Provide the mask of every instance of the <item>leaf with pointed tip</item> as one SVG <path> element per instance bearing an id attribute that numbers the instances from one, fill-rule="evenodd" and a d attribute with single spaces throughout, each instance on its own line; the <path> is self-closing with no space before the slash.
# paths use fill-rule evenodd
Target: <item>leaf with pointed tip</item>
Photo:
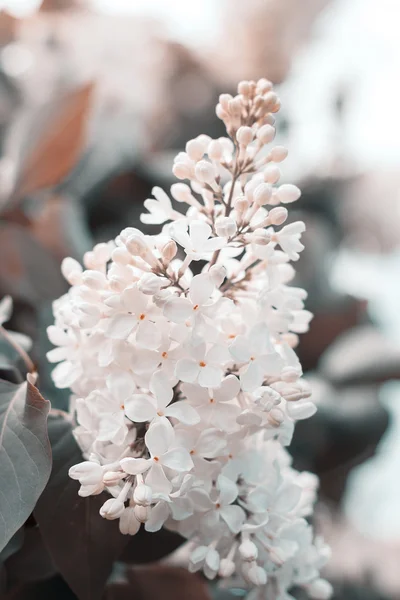
<path id="1" fill-rule="evenodd" d="M 0 497 L 0 550 L 2 550 L 15 533 L 24 523 L 31 513 L 49 478 L 51 470 L 51 450 L 47 433 L 47 418 L 50 406 L 49 402 L 43 398 L 37 389 L 30 380 L 18 385 L 2 380 L 0 384 L 0 479 L 2 483 Z"/>
<path id="2" fill-rule="evenodd" d="M 75 165 L 83 148 L 85 137 L 85 130 L 90 110 L 94 86 L 93 83 L 89 83 L 71 93 L 58 102 L 56 114 L 52 116 L 42 130 L 36 144 L 22 164 L 13 196 L 14 201 L 34 192 L 58 185 L 66 177 Z"/>
<path id="3" fill-rule="evenodd" d="M 67 476 L 70 467 L 82 461 L 82 456 L 73 436 L 71 424 L 63 418 L 49 418 L 49 434 L 53 452 L 53 468 L 49 483 L 36 506 L 34 515 L 39 525 L 42 537 L 50 552 L 53 561 L 68 584 L 80 600 L 99 600 L 114 562 L 119 556 L 129 540 L 129 536 L 124 536 L 119 532 L 118 521 L 106 521 L 99 514 L 100 508 L 107 498 L 104 494 L 83 498 L 78 495 L 78 484 Z"/>

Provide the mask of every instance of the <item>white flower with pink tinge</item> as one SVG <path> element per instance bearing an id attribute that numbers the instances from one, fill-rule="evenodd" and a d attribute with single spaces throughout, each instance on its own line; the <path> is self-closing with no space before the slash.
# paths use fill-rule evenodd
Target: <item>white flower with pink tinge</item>
<path id="1" fill-rule="evenodd" d="M 271 343 L 269 331 L 265 324 L 259 323 L 253 327 L 247 335 L 238 335 L 230 346 L 229 349 L 232 356 L 240 365 L 240 378 L 241 386 L 244 391 L 252 391 L 262 385 L 264 379 L 268 376 L 278 376 L 284 366 L 284 362 Z"/>
<path id="2" fill-rule="evenodd" d="M 155 492 L 168 494 L 172 489 L 172 485 L 171 481 L 165 472 L 165 468 L 178 472 L 189 472 L 193 466 L 193 462 L 187 450 L 181 447 L 175 447 L 175 434 L 172 426 L 167 420 L 164 420 L 153 423 L 149 428 L 145 436 L 145 444 L 150 454 L 150 458 L 125 458 L 121 460 L 121 466 L 123 471 L 131 475 L 136 475 L 142 473 L 146 473 L 145 483 Z"/>
<path id="3" fill-rule="evenodd" d="M 141 346 L 147 349 L 157 349 L 161 342 L 161 336 L 154 319 L 160 313 L 150 297 L 140 292 L 137 287 L 133 286 L 125 290 L 120 297 L 113 297 L 106 303 L 111 306 L 111 313 L 116 313 L 111 315 L 106 328 L 106 335 L 112 339 L 126 339 L 132 332 L 136 333 L 136 342 Z"/>
<path id="4" fill-rule="evenodd" d="M 187 224 L 179 222 L 175 223 L 171 228 L 171 234 L 175 241 L 183 247 L 187 256 L 194 261 L 205 259 L 213 252 L 220 249 L 226 245 L 226 241 L 222 238 L 216 237 L 211 237 L 212 231 L 211 227 L 203 221 L 194 220 L 189 225 L 189 234 Z"/>
<path id="5" fill-rule="evenodd" d="M 189 358 L 182 358 L 176 363 L 175 376 L 184 382 L 192 383 L 197 381 L 200 386 L 210 388 L 219 387 L 221 383 L 224 373 L 223 368 L 231 359 L 228 349 L 221 345 L 214 345 L 207 349 L 207 344 L 203 342 L 194 346 L 189 344 L 188 349 Z"/>
<path id="6" fill-rule="evenodd" d="M 150 391 L 152 395 L 142 393 L 132 395 L 125 405 L 125 413 L 128 418 L 135 422 L 152 422 L 153 420 L 165 417 L 174 418 L 183 423 L 189 425 L 194 425 L 201 420 L 195 409 L 188 402 L 180 401 L 170 404 L 173 398 L 173 390 L 168 377 L 163 371 L 157 371 L 152 377 L 150 381 Z"/>

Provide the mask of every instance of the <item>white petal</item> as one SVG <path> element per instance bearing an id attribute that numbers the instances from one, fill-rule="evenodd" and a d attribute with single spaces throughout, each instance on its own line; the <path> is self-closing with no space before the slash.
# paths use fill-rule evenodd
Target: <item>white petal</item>
<path id="1" fill-rule="evenodd" d="M 106 331 L 106 335 L 112 339 L 123 339 L 127 338 L 137 323 L 137 319 L 132 315 L 120 314 L 110 318 L 107 325 Z"/>
<path id="2" fill-rule="evenodd" d="M 262 382 L 263 382 L 264 374 L 257 361 L 251 361 L 247 367 L 240 373 L 240 378 L 241 386 L 243 391 L 252 391 L 256 388 L 261 386 Z"/>
<path id="3" fill-rule="evenodd" d="M 150 390 L 157 399 L 157 407 L 160 409 L 164 409 L 171 401 L 173 397 L 173 390 L 170 383 L 169 379 L 166 374 L 162 371 L 156 371 L 152 377 L 150 383 Z"/>
<path id="4" fill-rule="evenodd" d="M 221 383 L 223 375 L 223 372 L 221 368 L 212 365 L 208 365 L 200 368 L 198 379 L 198 383 L 203 387 L 215 388 L 218 387 Z"/>
<path id="5" fill-rule="evenodd" d="M 218 571 L 220 563 L 220 557 L 218 552 L 213 548 L 209 548 L 207 553 L 206 556 L 205 561 L 208 567 L 213 571 Z"/>
<path id="6" fill-rule="evenodd" d="M 151 465 L 151 461 L 145 459 L 139 458 L 123 458 L 120 462 L 122 469 L 127 473 L 134 475 L 144 472 L 149 469 Z"/>
<path id="7" fill-rule="evenodd" d="M 154 371 L 160 362 L 159 353 L 153 350 L 149 350 L 141 348 L 132 352 L 131 361 L 132 369 L 135 373 L 140 374 L 149 372 Z"/>
<path id="8" fill-rule="evenodd" d="M 128 311 L 133 313 L 137 316 L 145 312 L 148 304 L 148 297 L 139 291 L 137 287 L 132 287 L 127 289 L 122 293 L 121 300 L 123 307 Z"/>
<path id="9" fill-rule="evenodd" d="M 222 238 L 218 237 L 208 239 L 204 244 L 203 247 L 204 252 L 214 252 L 214 251 L 222 248 L 226 245 L 226 241 Z"/>
<path id="10" fill-rule="evenodd" d="M 196 445 L 196 453 L 207 458 L 213 458 L 219 456 L 221 452 L 225 447 L 227 443 L 225 438 L 225 434 L 221 432 L 216 429 L 207 429 L 202 432 Z"/>
<path id="11" fill-rule="evenodd" d="M 220 503 L 223 505 L 228 505 L 235 501 L 237 497 L 238 493 L 238 489 L 236 484 L 228 478 L 220 474 L 217 481 L 217 487 L 220 493 Z"/>
<path id="12" fill-rule="evenodd" d="M 234 505 L 223 507 L 220 511 L 221 518 L 225 521 L 231 531 L 236 534 L 239 532 L 246 518 L 245 512 L 240 506 Z"/>
<path id="13" fill-rule="evenodd" d="M 222 382 L 220 388 L 214 390 L 214 398 L 219 402 L 229 401 L 236 397 L 240 391 L 240 381 L 236 376 L 232 375 L 228 375 Z"/>
<path id="14" fill-rule="evenodd" d="M 145 436 L 145 442 L 152 456 L 156 456 L 159 457 L 167 452 L 170 447 L 172 442 L 174 439 L 174 432 L 171 424 L 166 420 L 160 420 L 150 425 L 150 426 Z"/>
<path id="15" fill-rule="evenodd" d="M 275 500 L 276 508 L 279 513 L 284 514 L 288 513 L 295 508 L 300 500 L 302 491 L 301 487 L 294 484 L 286 483 L 278 490 L 277 496 Z"/>
<path id="16" fill-rule="evenodd" d="M 215 345 L 206 353 L 206 362 L 215 363 L 218 365 L 223 365 L 228 362 L 232 360 L 229 351 L 225 346 L 219 345 Z"/>
<path id="17" fill-rule="evenodd" d="M 306 419 L 314 415 L 317 410 L 317 408 L 314 403 L 310 402 L 287 402 L 287 411 L 290 417 L 296 420 Z"/>
<path id="18" fill-rule="evenodd" d="M 122 514 L 119 520 L 119 528 L 122 534 L 127 535 L 135 535 L 139 531 L 141 523 L 137 520 L 135 516 L 134 509 L 128 506 Z"/>
<path id="19" fill-rule="evenodd" d="M 193 278 L 190 284 L 189 290 L 189 295 L 191 300 L 194 305 L 201 305 L 205 303 L 210 297 L 214 289 L 214 285 L 211 280 L 210 276 L 207 274 L 200 274 L 193 277 Z"/>
<path id="20" fill-rule="evenodd" d="M 152 488 L 153 493 L 158 493 L 169 494 L 172 489 L 172 485 L 168 478 L 167 478 L 161 465 L 154 462 L 153 463 L 145 479 L 145 483 Z"/>
<path id="21" fill-rule="evenodd" d="M 202 221 L 196 220 L 191 222 L 189 226 L 189 230 L 191 241 L 193 245 L 197 249 L 201 249 L 204 244 L 209 237 L 212 231 L 210 226 L 206 223 Z"/>
<path id="22" fill-rule="evenodd" d="M 193 425 L 197 424 L 201 420 L 196 410 L 186 401 L 179 401 L 167 407 L 165 411 L 166 416 L 174 418 L 183 423 L 187 425 Z"/>
<path id="23" fill-rule="evenodd" d="M 47 329 L 47 333 L 48 337 L 52 344 L 57 345 L 68 345 L 71 343 L 71 339 L 65 331 L 59 327 L 51 325 Z M 9 319 L 5 319 L 2 322 L 1 307 L 2 303 L 7 299 L 5 297 L 0 304 L 0 323 L 1 323 Z"/>
<path id="24" fill-rule="evenodd" d="M 133 378 L 131 374 L 127 372 L 123 371 L 114 372 L 107 376 L 107 387 L 112 393 L 115 398 L 123 402 L 133 394 L 135 390 L 135 383 Z"/>
<path id="25" fill-rule="evenodd" d="M 11 317 L 13 308 L 13 304 L 11 296 L 7 295 L 3 297 L 0 303 L 0 324 L 7 322 Z M 53 342 L 48 331 L 49 338 L 54 344 L 58 344 L 60 342 Z"/>
<path id="26" fill-rule="evenodd" d="M 191 359 L 182 359 L 177 362 L 175 369 L 175 376 L 182 381 L 190 383 L 196 380 L 198 374 L 201 368 L 197 362 Z"/>
<path id="27" fill-rule="evenodd" d="M 151 398 L 143 394 L 135 394 L 125 405 L 125 413 L 128 418 L 132 421 L 137 422 L 142 422 L 149 421 L 155 418 L 157 411 L 156 407 Z"/>
<path id="28" fill-rule="evenodd" d="M 165 317 L 174 323 L 184 323 L 188 318 L 192 316 L 193 312 L 193 308 L 191 302 L 186 298 L 177 297 L 173 297 L 168 299 L 164 306 L 163 312 Z"/>
<path id="29" fill-rule="evenodd" d="M 193 467 L 193 462 L 188 451 L 183 448 L 175 448 L 164 454 L 160 457 L 160 461 L 163 466 L 173 469 L 179 472 L 183 472 L 190 471 Z"/>
<path id="30" fill-rule="evenodd" d="M 206 511 L 210 510 L 214 507 L 214 503 L 210 499 L 208 494 L 205 490 L 198 488 L 189 491 L 189 496 L 195 507 L 199 511 Z"/>
<path id="31" fill-rule="evenodd" d="M 161 342 L 161 333 L 159 329 L 156 324 L 146 319 L 147 320 L 140 321 L 137 331 L 136 336 L 136 342 L 141 346 L 149 350 L 156 350 L 160 346 Z"/>
<path id="32" fill-rule="evenodd" d="M 145 530 L 149 532 L 155 532 L 160 530 L 169 516 L 170 510 L 166 502 L 161 501 L 156 504 L 151 510 L 150 515 L 148 519 L 145 524 Z"/>
<path id="33" fill-rule="evenodd" d="M 246 337 L 242 335 L 238 335 L 230 346 L 229 350 L 234 359 L 240 363 L 245 362 L 249 360 L 251 356 L 251 352 L 248 341 Z"/>

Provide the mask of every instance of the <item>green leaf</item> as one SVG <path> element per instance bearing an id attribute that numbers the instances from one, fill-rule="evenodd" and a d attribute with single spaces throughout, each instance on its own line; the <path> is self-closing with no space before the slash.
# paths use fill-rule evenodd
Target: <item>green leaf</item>
<path id="1" fill-rule="evenodd" d="M 24 523 L 31 513 L 49 478 L 51 470 L 51 449 L 47 433 L 47 418 L 50 406 L 49 402 L 43 398 L 37 388 L 32 384 L 32 378 L 19 385 L 0 380 L 0 479 L 2 483 L 0 497 L 0 551 L 4 548 L 15 533 Z"/>
<path id="2" fill-rule="evenodd" d="M 129 536 L 123 536 L 119 531 L 118 522 L 105 520 L 99 514 L 100 508 L 107 498 L 104 494 L 85 498 L 78 496 L 78 483 L 69 478 L 68 471 L 71 466 L 82 461 L 82 456 L 72 434 L 72 426 L 67 420 L 60 418 L 49 418 L 49 434 L 53 450 L 53 468 L 49 483 L 37 504 L 34 515 L 39 525 L 42 537 L 50 552 L 53 561 L 68 584 L 80 600 L 98 600 L 101 596 L 114 562 L 119 556 L 129 540 Z"/>

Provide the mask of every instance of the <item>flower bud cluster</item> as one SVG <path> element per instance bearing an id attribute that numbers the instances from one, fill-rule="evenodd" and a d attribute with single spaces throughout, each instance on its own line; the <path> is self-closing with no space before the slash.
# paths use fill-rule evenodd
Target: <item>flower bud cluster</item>
<path id="1" fill-rule="evenodd" d="M 274 115 L 279 109 L 279 100 L 268 81 L 240 82 L 237 96 L 222 95 L 216 112 L 226 125 L 228 137 L 214 140 L 204 134 L 190 141 L 174 161 L 173 172 L 180 181 L 171 187 L 171 197 L 186 210 L 181 212 L 161 188 L 153 188 L 154 198 L 146 200 L 142 222 L 163 226 L 158 234 L 146 235 L 136 228 L 126 227 L 113 242 L 99 244 L 84 256 L 84 268 L 73 259 L 65 259 L 61 269 L 72 288 L 54 304 L 55 323 L 47 331 L 56 348 L 48 353 L 49 360 L 58 363 L 52 374 L 57 387 L 72 389 L 71 407 L 76 423 L 74 434 L 86 460 L 70 469 L 70 477 L 79 481 L 81 497 L 108 491 L 109 495 L 100 512 L 105 519 L 119 519 L 121 533 L 134 535 L 142 526 L 151 533 L 165 526 L 180 533 L 195 545 L 190 557 L 190 570 L 203 570 L 207 577 L 233 577 L 265 591 L 265 597 L 284 600 L 292 586 L 301 586 L 317 598 L 328 598 L 330 587 L 318 574 L 329 553 L 305 519 L 311 514 L 317 485 L 314 476 L 293 470 L 285 447 L 290 443 L 296 421 L 310 417 L 316 411 L 295 350 L 299 334 L 307 330 L 311 315 L 304 307 L 305 291 L 289 285 L 296 272 L 290 262 L 299 259 L 304 222 L 287 222 L 287 206 L 301 195 L 295 185 L 279 183 L 281 174 L 277 165 L 287 156 L 283 147 L 267 148 L 274 138 Z"/>

